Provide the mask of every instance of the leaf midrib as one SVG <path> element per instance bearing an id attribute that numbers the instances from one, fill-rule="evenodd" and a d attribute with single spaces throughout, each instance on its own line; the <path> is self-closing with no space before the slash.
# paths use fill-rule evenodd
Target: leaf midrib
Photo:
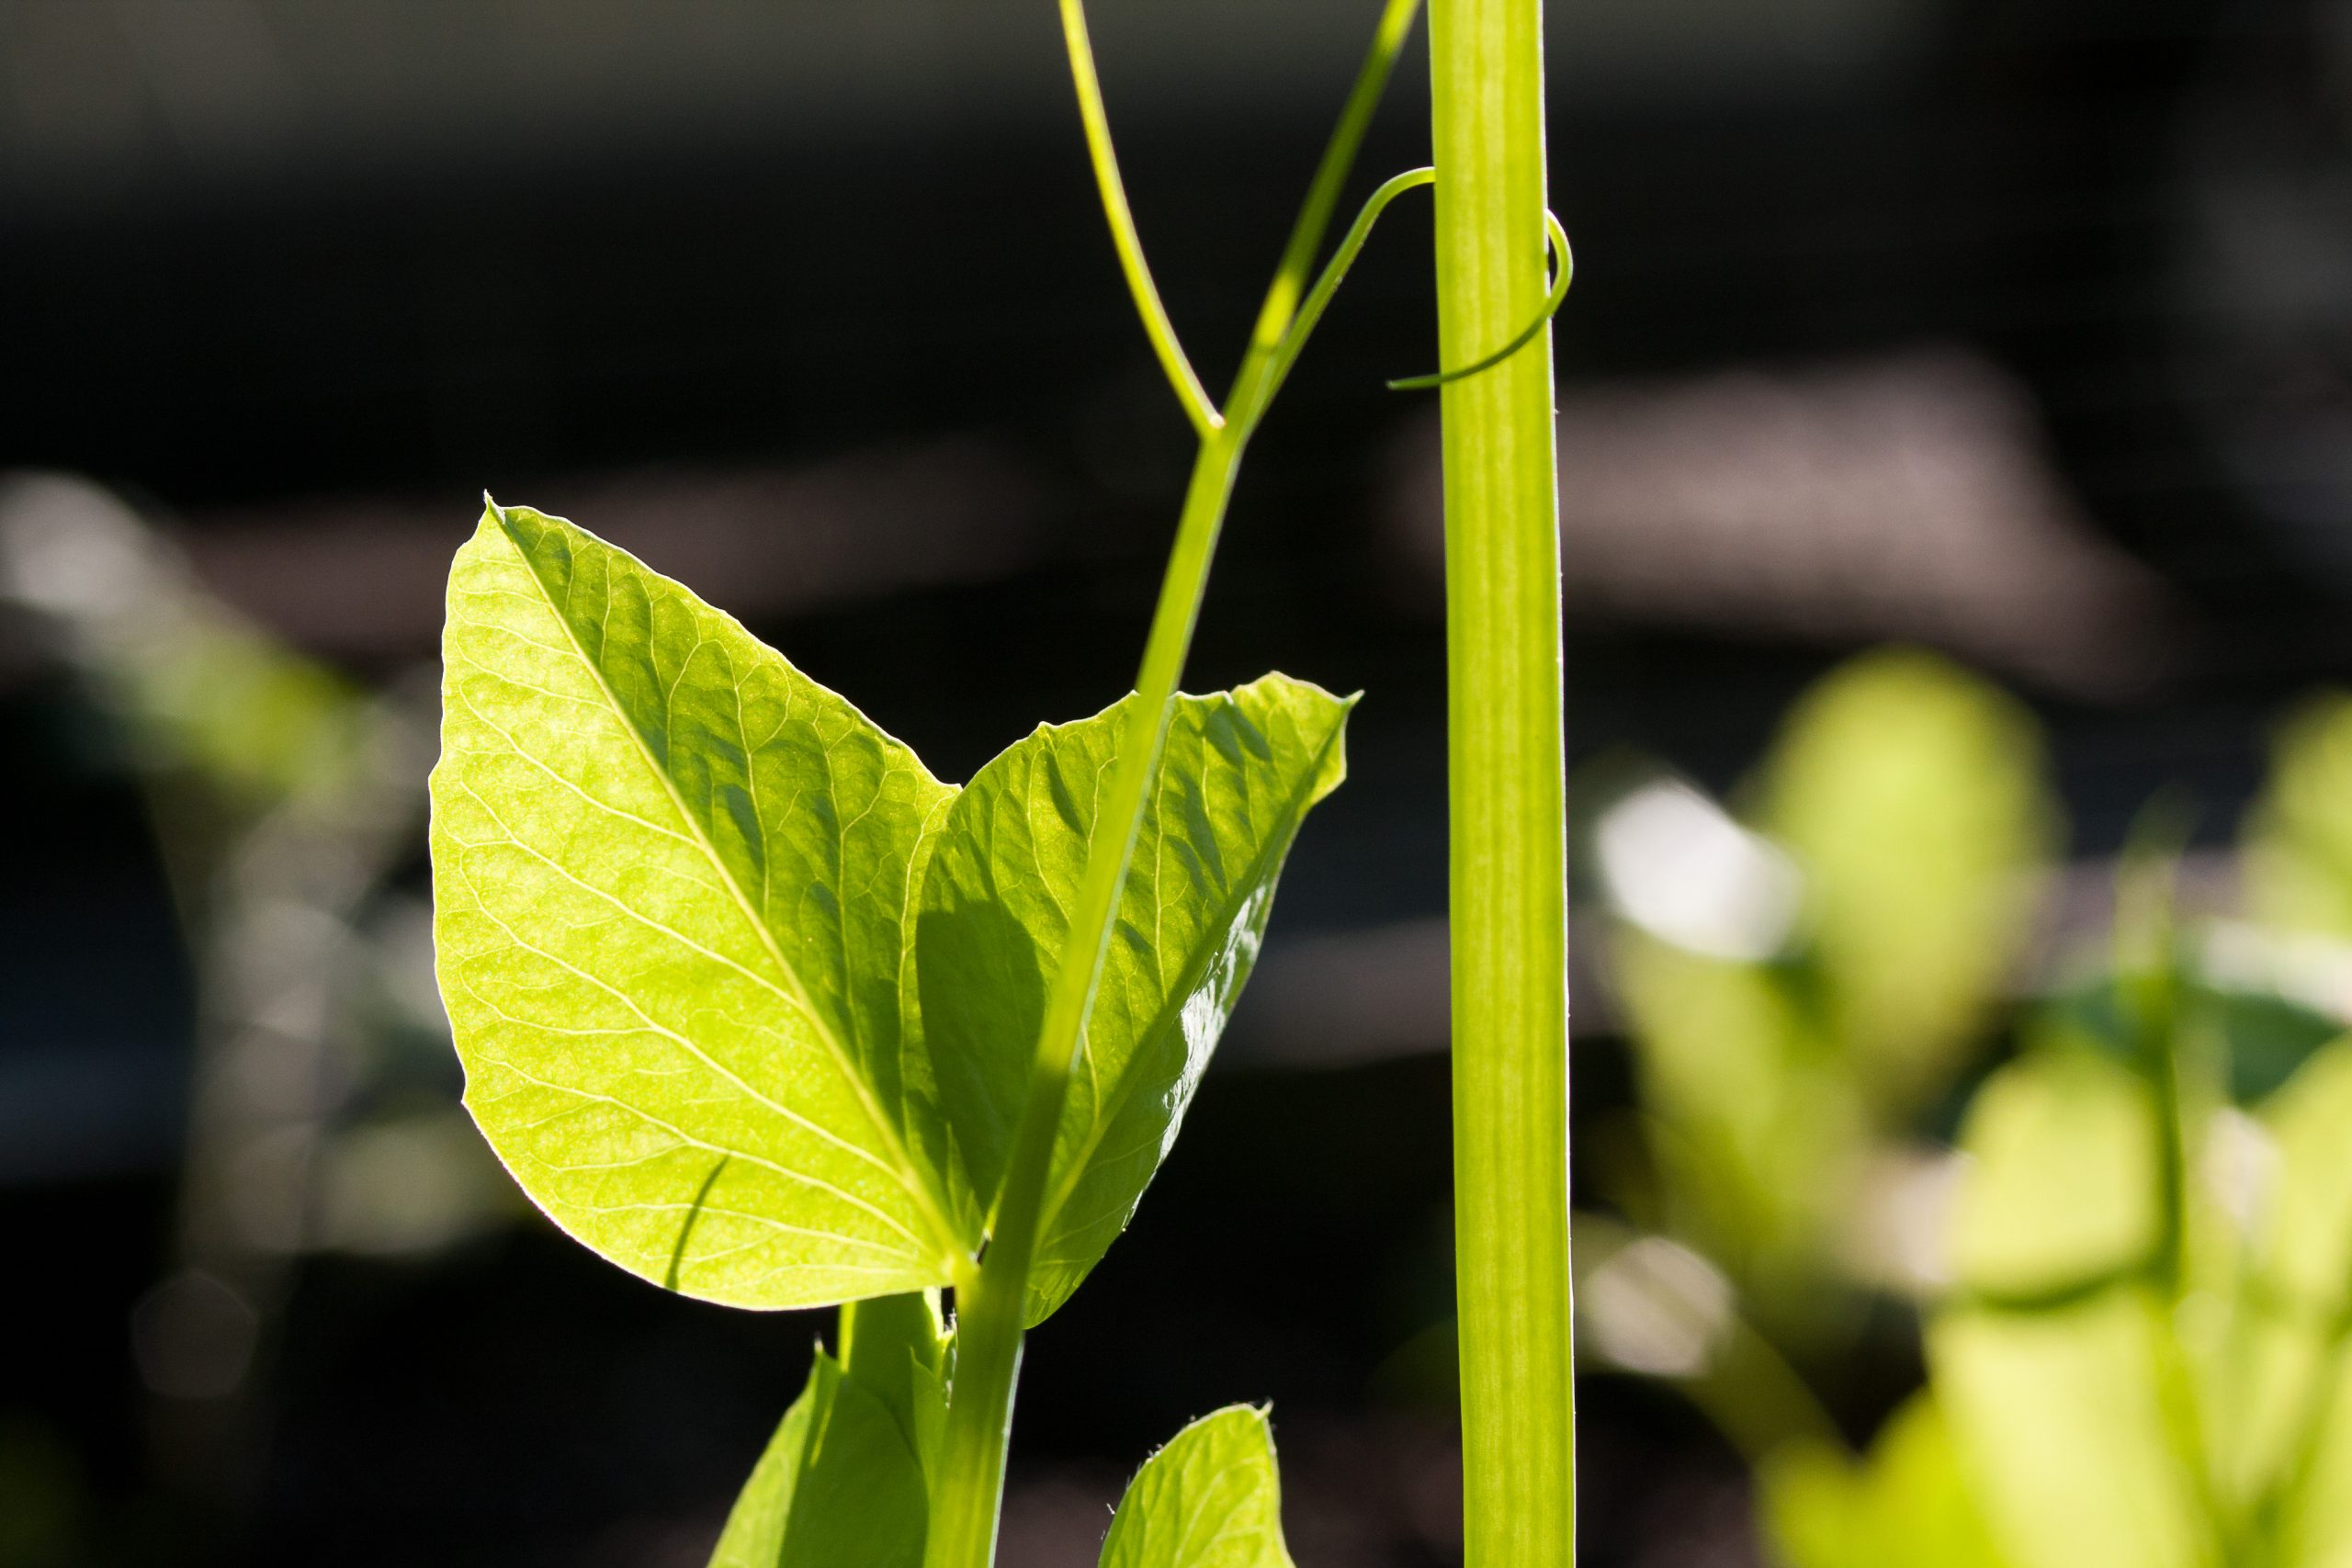
<path id="1" fill-rule="evenodd" d="M 795 1002 L 821 1042 L 885 1147 L 894 1177 L 916 1204 L 943 1255 L 937 1261 L 946 1275 L 953 1277 L 958 1244 L 894 1131 L 876 1105 L 867 1084 L 831 1027 L 808 997 L 805 987 L 763 919 L 753 910 L 737 880 L 633 721 L 597 661 L 590 658 L 531 553 L 509 525 L 507 510 L 493 503 L 502 536 L 519 558 L 569 646 L 589 673 L 639 756 L 672 804 L 693 843 L 715 869 L 723 886 L 782 975 Z M 606 615 L 610 614 L 612 588 L 608 572 L 605 589 Z M 755 759 L 747 754 L 747 767 L 756 768 Z"/>
<path id="2" fill-rule="evenodd" d="M 1141 1074 L 1130 1070 L 1120 1075 L 1108 1100 L 1098 1102 L 1098 1113 L 1075 1151 L 1067 1179 L 1057 1186 L 1040 1225 L 1040 1237 L 1053 1237 L 1062 1213 L 1082 1181 L 1102 1140 L 1136 1091 Z M 1163 987 L 1162 1007 L 1154 1014 L 1154 1027 L 1140 1044 L 1148 1045 L 1165 1035 L 1168 998 L 1191 995 L 1216 949 L 1207 949 L 1182 971 L 1181 987 Z M 1301 794 L 1311 794 L 1325 761 L 1344 732 L 1345 708 L 1312 758 L 1313 766 L 1303 773 L 1307 786 Z M 1248 876 L 1229 883 L 1230 886 L 1253 887 L 1274 850 L 1275 840 L 1272 838 L 1248 863 Z M 1233 916 L 1227 910 L 1248 901 L 1246 897 L 1219 905 L 1222 917 L 1216 929 L 1227 930 Z M 1295 796 L 1285 808 L 1295 830 L 1305 808 Z M 1091 1072 L 1095 1070 L 1091 1049 L 1083 1052 Z M 1164 827 L 1155 840 L 1155 852 L 1167 837 Z M 1130 1058 L 1131 1065 L 1147 1055 L 1140 1047 Z M 1165 778 L 1166 761 L 1163 750 L 1160 777 Z"/>

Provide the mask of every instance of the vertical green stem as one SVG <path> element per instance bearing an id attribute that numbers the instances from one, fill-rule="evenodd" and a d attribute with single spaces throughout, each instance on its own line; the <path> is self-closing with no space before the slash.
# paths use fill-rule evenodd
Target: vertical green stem
<path id="1" fill-rule="evenodd" d="M 1549 332 L 1527 351 L 1442 390 L 1448 615 L 1456 1258 L 1463 1399 L 1466 1564 L 1471 1568 L 1554 1568 L 1573 1559 L 1574 1457 L 1568 1199 L 1564 773 L 1560 603 Z M 1430 23 L 1441 364 L 1467 364 L 1508 342 L 1547 299 L 1541 0 L 1431 0 Z"/>

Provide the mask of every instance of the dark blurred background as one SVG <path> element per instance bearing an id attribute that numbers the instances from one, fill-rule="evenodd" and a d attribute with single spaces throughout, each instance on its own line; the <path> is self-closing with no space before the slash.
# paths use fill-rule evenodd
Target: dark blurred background
<path id="1" fill-rule="evenodd" d="M 6 878 L 0 885 L 0 1212 L 12 1329 L 0 1357 L 0 1562 L 696 1564 L 828 1319 L 739 1314 L 647 1289 L 524 1215 L 464 1127 L 424 965 L 421 803 L 441 579 L 484 491 L 573 517 L 700 589 L 958 780 L 1036 721 L 1089 714 L 1125 688 L 1190 450 L 1131 313 L 1098 214 L 1046 0 L 0 0 L 0 471 Z M 2041 717 L 2078 860 L 2109 856 L 2152 791 L 2184 784 L 2209 840 L 2232 829 L 2282 705 L 2352 666 L 2352 6 L 2335 0 L 1558 0 L 1550 5 L 1554 202 L 1577 246 L 1577 279 L 1558 327 L 1571 766 L 1634 746 L 1721 790 L 1751 763 L 1793 694 L 1847 653 L 1888 639 L 1939 648 L 2011 688 Z M 1126 1472 L 1186 1417 L 1233 1399 L 1274 1400 L 1295 1555 L 1310 1568 L 1458 1561 L 1454 1461 L 1441 1335 L 1448 1308 L 1442 675 L 1431 401 L 1381 384 L 1435 366 L 1425 206 L 1388 217 L 1251 454 L 1187 682 L 1201 690 L 1276 668 L 1366 696 L 1351 728 L 1351 779 L 1303 836 L 1261 972 L 1176 1154 L 1091 1286 L 1030 1345 L 1004 1561 L 1086 1564 Z M 1096 0 L 1093 24 L 1134 204 L 1173 315 L 1212 381 L 1227 374 L 1376 8 L 1372 0 Z M 1595 1565 L 1752 1562 L 1737 1460 L 1668 1393 L 1598 1375 L 1583 1390 L 1586 1538 Z M 1606 990 L 1578 972 L 1578 1123 L 1630 1093 Z M 1417 41 L 1354 185 L 1425 160 L 1426 93 Z M 324 734 L 363 766 L 318 786 L 302 750 Z M 1838 1410 L 1863 1433 L 1901 1387 L 1858 1386 Z M 283 731 L 228 735 L 264 693 Z"/>

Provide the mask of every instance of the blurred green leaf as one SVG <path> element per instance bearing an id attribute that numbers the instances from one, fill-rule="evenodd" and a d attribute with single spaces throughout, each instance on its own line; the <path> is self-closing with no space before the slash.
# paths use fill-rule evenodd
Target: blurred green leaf
<path id="1" fill-rule="evenodd" d="M 942 1129 L 929 1123 L 923 1057 L 901 1026 L 899 998 L 915 890 L 931 834 L 954 795 L 906 749 L 688 591 L 565 521 L 493 505 L 452 567 L 445 650 L 443 756 L 432 780 L 437 966 L 476 1120 L 522 1186 L 567 1232 L 633 1273 L 703 1298 L 761 1308 L 809 1305 L 940 1285 L 974 1234 L 951 1221 Z"/>
<path id="2" fill-rule="evenodd" d="M 1768 1544 L 1780 1568 L 2007 1568 L 1962 1472 L 1947 1425 L 1931 1394 L 1922 1391 L 1888 1419 L 1866 1459 L 1858 1461 L 1840 1449 L 1818 1441 L 1788 1445 L 1767 1459 L 1758 1475 L 1759 1517 Z"/>
<path id="3" fill-rule="evenodd" d="M 2040 1298 L 2063 1303 L 2146 1264 L 2157 1238 L 2159 1217 L 2152 1105 L 2143 1079 L 2113 1061 L 2087 1051 L 2054 1049 L 2036 1053 L 1996 1073 L 1976 1095 L 1963 1128 L 1961 1146 L 1970 1160 L 1957 1195 L 1951 1235 L 1951 1271 L 1963 1294 L 2021 1304 Z"/>
<path id="4" fill-rule="evenodd" d="M 177 617 L 114 671 L 150 757 L 193 769 L 237 795 L 264 801 L 322 793 L 348 784 L 360 763 L 362 697 L 345 679 L 206 605 Z"/>
<path id="5" fill-rule="evenodd" d="M 1632 1020 L 1653 1159 L 1666 1177 L 1667 1225 L 1711 1255 L 1738 1280 L 1756 1311 L 1783 1335 L 1802 1331 L 1790 1318 L 1817 1314 L 1835 1218 L 1857 1172 L 1865 1122 L 1848 1079 L 1826 1052 L 1784 970 L 1706 957 L 1622 928 L 1613 953 L 1617 988 Z"/>
<path id="6" fill-rule="evenodd" d="M 1995 1538 L 2016 1568 L 2199 1568 L 2219 1559 L 2199 1504 L 2199 1482 L 2174 1439 L 2160 1370 L 2172 1355 L 2168 1306 L 2149 1288 L 2124 1284 L 2065 1306 L 2033 1312 L 1960 1308 L 1939 1314 L 1928 1335 L 1934 1382 L 1965 1472 L 1973 1478 Z M 2065 1189 L 2052 1187 L 2046 1198 L 2058 1207 Z"/>
<path id="7" fill-rule="evenodd" d="M 2255 918 L 2285 928 L 2352 940 L 2352 694 L 2332 693 L 2308 701 L 2280 727 L 2273 744 L 2271 770 L 2265 792 L 2249 813 L 2244 832 L 2246 908 Z"/>
<path id="8" fill-rule="evenodd" d="M 2293 1456 L 2297 1466 L 2274 1523 L 2267 1521 L 2276 1545 L 2275 1561 L 2302 1568 L 2339 1568 L 2352 1561 L 2352 1358 L 2346 1358 L 2340 1337 L 2328 1353 L 2312 1366 L 2308 1390 L 2314 1403 L 2308 1447 Z"/>
<path id="9" fill-rule="evenodd" d="M 2264 1108 L 2259 1124 L 2231 1122 L 2230 1157 L 2211 1162 L 2235 1188 L 2232 1206 L 2252 1211 L 2250 1247 L 2228 1331 L 2205 1335 L 2201 1386 L 2213 1425 L 2214 1468 L 2233 1504 L 2249 1512 L 2249 1532 L 2283 1562 L 2333 1563 L 2352 1559 L 2352 1359 L 2347 1359 L 2347 1330 L 2352 1330 L 2352 1042 L 2339 1042 L 2320 1053 Z"/>
<path id="10" fill-rule="evenodd" d="M 922 1559 L 928 1504 L 922 1472 L 901 1427 L 877 1392 L 821 1350 L 816 1356 L 808 1385 L 783 1419 L 734 1506 L 711 1558 L 712 1568 L 918 1568 Z"/>
<path id="11" fill-rule="evenodd" d="M 1263 1410 L 1236 1405 L 1194 1421 L 1143 1465 L 1122 1499 L 1102 1551 L 1101 1568 L 1293 1568 L 1281 1527 L 1279 1478 L 1270 1428 Z"/>
<path id="12" fill-rule="evenodd" d="M 1814 950 L 1825 973 L 1832 1021 L 1874 1103 L 1896 1116 L 1915 1110 L 1945 1083 L 1998 993 L 2024 938 L 2038 872 L 2057 840 L 2056 811 L 2044 787 L 2038 729 L 2020 705 L 1959 668 L 1927 653 L 1897 649 L 1870 654 L 1846 664 L 1809 692 L 1787 721 L 1761 777 L 1759 824 L 1794 854 L 1807 874 Z"/>
<path id="13" fill-rule="evenodd" d="M 2271 992 L 2207 985 L 2198 987 L 2195 1003 L 2220 1031 L 2228 1050 L 2230 1095 L 2241 1102 L 2256 1102 L 2277 1090 L 2342 1031 L 2342 1022 L 2301 1001 Z"/>
<path id="14" fill-rule="evenodd" d="M 2181 1425 L 2189 1376 L 2175 1337 L 2174 1302 L 2146 1282 L 2160 1226 L 2154 1101 L 2144 1077 L 2092 1050 L 2047 1045 L 1995 1074 L 1978 1093 L 1962 1129 L 1963 1168 L 1952 1218 L 1951 1261 L 1958 1294 L 1928 1332 L 1934 1388 L 1996 1540 L 2017 1568 L 2183 1568 L 2216 1561 L 2195 1451 Z"/>
<path id="15" fill-rule="evenodd" d="M 2263 1118 L 2276 1147 L 2277 1168 L 2268 1177 L 2274 1191 L 2257 1245 L 2258 1266 L 2267 1288 L 2277 1293 L 2290 1314 L 2314 1325 L 2334 1325 L 2352 1313 L 2352 1041 L 2341 1041 L 2314 1056 L 2263 1110 Z"/>
<path id="16" fill-rule="evenodd" d="M 1286 676 L 1270 675 L 1227 694 L 1177 697 L 1057 1136 L 1027 1310 L 1031 1323 L 1044 1319 L 1076 1288 L 1125 1226 L 1170 1145 L 1259 948 L 1283 860 L 1306 813 L 1344 777 L 1343 726 L 1351 703 Z M 942 1073 L 945 1111 L 980 1191 L 991 1193 L 1002 1171 L 1095 818 L 1098 792 L 1114 759 L 1124 703 L 1087 721 L 1040 728 L 986 766 L 951 807 L 923 886 L 917 963 L 925 1037 Z"/>

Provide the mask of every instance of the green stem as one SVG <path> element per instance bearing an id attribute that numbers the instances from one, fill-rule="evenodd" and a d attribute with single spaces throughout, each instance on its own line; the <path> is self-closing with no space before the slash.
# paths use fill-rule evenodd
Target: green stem
<path id="1" fill-rule="evenodd" d="M 1348 172 L 1419 0 L 1391 0 L 1295 225 L 1223 415 L 1208 403 L 1159 300 L 1128 212 L 1079 0 L 1063 0 L 1063 19 L 1092 160 L 1124 269 L 1157 352 L 1200 435 L 1200 444 L 1131 701 L 1124 716 L 1111 782 L 1093 825 L 1067 944 L 1056 974 L 986 1252 L 956 1289 L 956 1361 L 926 1545 L 925 1568 L 988 1568 L 993 1558 L 1012 1404 L 1026 1323 L 1027 1286 L 1037 1244 L 1046 1223 L 1046 1192 L 1073 1063 L 1114 923 L 1117 904 L 1240 459 L 1277 387 L 1298 300 Z"/>
<path id="2" fill-rule="evenodd" d="M 1081 1024 L 1090 1006 L 1178 676 L 1190 639 L 1243 443 L 1228 428 L 1214 434 L 1201 446 L 1136 689 L 1123 718 L 1110 787 L 1096 818 L 1066 949 L 1052 990 L 986 1254 L 970 1280 L 957 1287 L 957 1359 L 925 1560 L 927 1568 L 987 1568 L 992 1560 L 1013 1392 L 1023 1337 L 1028 1280 L 1043 1224 L 1046 1190 Z"/>
<path id="3" fill-rule="evenodd" d="M 1456 1257 L 1464 1423 L 1465 1562 L 1469 1568 L 1559 1568 L 1574 1551 L 1574 1407 L 1568 1213 L 1565 851 L 1559 568 L 1549 332 L 1526 351 L 1442 391 L 1448 614 Z M 1430 25 L 1441 364 L 1471 365 L 1510 341 L 1547 299 L 1541 0 L 1432 0 Z"/>

